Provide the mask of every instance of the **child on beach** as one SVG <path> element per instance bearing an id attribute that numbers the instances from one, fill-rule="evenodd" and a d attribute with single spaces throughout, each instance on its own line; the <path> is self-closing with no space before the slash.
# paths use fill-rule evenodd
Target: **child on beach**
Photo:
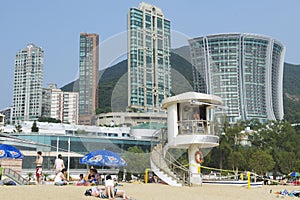
<path id="1" fill-rule="evenodd" d="M 79 177 L 79 181 L 77 182 L 77 186 L 83 186 L 87 183 L 86 182 L 84 178 L 83 174 L 80 174 Z"/>

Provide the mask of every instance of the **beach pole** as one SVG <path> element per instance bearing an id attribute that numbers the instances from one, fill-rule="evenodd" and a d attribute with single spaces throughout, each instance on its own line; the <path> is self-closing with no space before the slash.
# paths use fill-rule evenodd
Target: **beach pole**
<path id="1" fill-rule="evenodd" d="M 70 136 L 68 139 L 68 165 L 67 168 L 68 166 L 67 172 L 68 170 L 67 179 L 69 182 L 70 178 L 69 180 L 70 176 Z"/>
<path id="2" fill-rule="evenodd" d="M 248 172 L 247 171 L 247 176 L 248 180 L 247 178 L 248 182 L 248 189 L 250 189 L 250 174 L 252 173 Z"/>
<path id="3" fill-rule="evenodd" d="M 145 174 L 144 179 L 145 183 L 148 183 L 148 169 L 145 169 Z"/>
<path id="4" fill-rule="evenodd" d="M 56 145 L 57 147 L 57 151 L 56 154 L 57 152 L 56 156 L 58 156 L 59 143 L 59 137 L 57 137 L 57 145 Z"/>

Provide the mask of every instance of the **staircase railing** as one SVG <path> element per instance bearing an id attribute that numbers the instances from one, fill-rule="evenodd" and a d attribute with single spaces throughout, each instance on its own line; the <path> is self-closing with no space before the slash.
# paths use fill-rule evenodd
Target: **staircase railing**
<path id="1" fill-rule="evenodd" d="M 167 134 L 167 130 L 166 128 L 156 131 L 153 135 L 153 140 L 151 143 L 152 151 L 155 151 L 159 156 L 160 157 L 158 163 L 157 160 L 153 159 L 152 160 L 160 169 L 162 171 L 167 174 L 171 177 L 178 182 L 182 182 L 181 183 L 186 185 L 190 185 L 190 178 L 189 180 L 190 174 L 190 170 L 177 161 L 174 157 L 168 150 L 168 148 L 165 148 L 167 144 L 168 140 Z M 168 168 L 162 167 L 162 163 L 166 163 L 167 167 Z M 158 146 L 161 145 L 160 147 Z"/>
<path id="2" fill-rule="evenodd" d="M 151 150 L 153 150 L 156 145 L 160 144 L 164 147 L 168 140 L 167 132 L 166 134 L 167 129 L 165 128 L 161 128 L 163 129 L 159 129 L 155 131 L 152 135 L 151 140 Z"/>
<path id="3" fill-rule="evenodd" d="M 3 175 L 4 175 L 12 179 L 14 179 L 12 180 L 18 183 L 18 184 L 23 185 L 28 183 L 28 181 L 24 178 L 17 172 L 9 168 L 3 168 Z"/>

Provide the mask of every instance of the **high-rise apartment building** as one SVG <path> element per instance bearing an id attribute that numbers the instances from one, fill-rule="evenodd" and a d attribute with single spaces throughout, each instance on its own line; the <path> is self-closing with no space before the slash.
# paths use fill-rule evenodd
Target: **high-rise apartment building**
<path id="1" fill-rule="evenodd" d="M 46 117 L 50 117 L 56 119 L 61 120 L 62 123 L 77 124 L 78 124 L 78 96 L 79 96 L 77 92 L 65 92 L 60 89 L 54 84 L 48 84 L 48 88 L 44 88 L 43 91 L 43 116 Z"/>
<path id="2" fill-rule="evenodd" d="M 88 125 L 94 125 L 95 121 L 96 108 L 98 107 L 98 94 L 99 58 L 99 35 L 94 33 L 90 34 L 84 33 L 80 33 L 80 43 L 79 76 L 79 124 Z"/>
<path id="3" fill-rule="evenodd" d="M 285 47 L 278 41 L 269 37 L 254 34 L 235 33 L 219 34 L 200 37 L 189 40 L 193 67 L 194 91 L 216 95 L 221 97 L 227 109 L 224 110 L 229 121 L 233 123 L 239 120 L 247 120 L 256 118 L 263 122 L 270 120 L 279 120 L 283 119 L 283 67 L 284 63 Z"/>
<path id="4" fill-rule="evenodd" d="M 38 47 L 33 44 L 29 44 L 27 47 L 17 53 L 15 59 L 14 82 L 13 104 L 12 119 L 12 123 L 18 123 L 22 121 L 32 121 L 36 120 L 41 116 L 42 108 L 42 95 L 43 73 L 43 68 L 44 52 L 42 48 Z"/>
<path id="5" fill-rule="evenodd" d="M 12 122 L 12 118 L 11 120 L 12 114 L 12 107 L 9 107 L 5 108 L 1 110 L 0 109 L 0 113 L 4 115 L 4 123 L 7 124 L 11 124 Z"/>
<path id="6" fill-rule="evenodd" d="M 170 53 L 170 21 L 165 18 L 161 9 L 155 6 L 142 2 L 138 8 L 131 8 L 128 14 L 128 106 L 145 112 L 156 112 L 160 110 L 162 100 L 167 97 L 171 96 L 171 76 Z"/>

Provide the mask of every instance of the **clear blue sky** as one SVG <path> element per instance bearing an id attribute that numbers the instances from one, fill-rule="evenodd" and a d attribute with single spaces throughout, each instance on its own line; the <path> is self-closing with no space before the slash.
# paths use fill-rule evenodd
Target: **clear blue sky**
<path id="1" fill-rule="evenodd" d="M 59 88 L 76 79 L 78 71 L 79 37 L 80 32 L 96 33 L 100 34 L 100 42 L 103 47 L 99 55 L 120 54 L 124 51 L 118 49 L 126 48 L 126 43 L 127 13 L 130 7 L 138 7 L 140 1 L 132 0 L 53 0 L 46 1 L 36 0 L 8 0 L 0 2 L 0 109 L 12 105 L 14 63 L 15 55 L 29 43 L 33 43 L 43 48 L 45 52 L 44 63 L 44 87 L 49 83 L 56 83 Z M 249 1 L 235 0 L 190 0 L 182 1 L 166 0 L 154 1 L 150 0 L 145 2 L 158 6 L 163 10 L 165 17 L 171 21 L 171 29 L 189 38 L 210 34 L 232 32 L 254 33 L 269 36 L 278 40 L 286 46 L 285 63 L 300 64 L 300 27 L 299 23 L 300 15 L 300 0 L 253 0 Z M 173 48 L 179 46 L 177 36 L 173 36 Z"/>

